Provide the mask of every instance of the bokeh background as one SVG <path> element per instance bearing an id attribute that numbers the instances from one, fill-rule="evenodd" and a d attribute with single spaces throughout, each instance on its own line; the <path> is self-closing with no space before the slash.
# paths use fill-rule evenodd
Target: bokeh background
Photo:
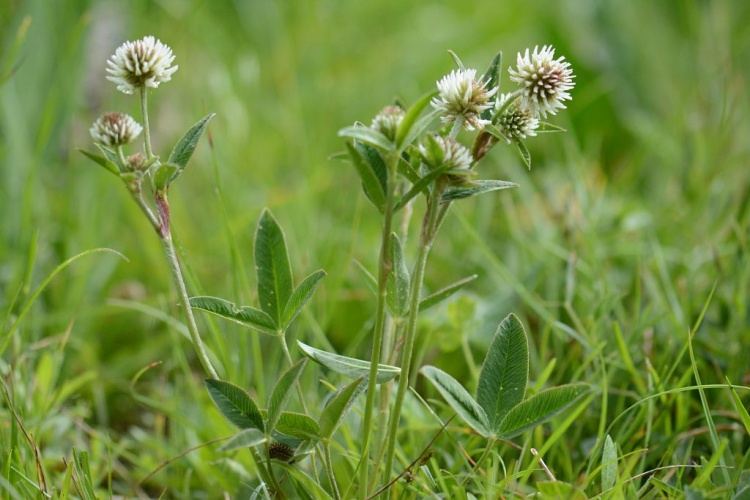
<path id="1" fill-rule="evenodd" d="M 503 52 L 505 65 L 514 64 L 516 52 L 550 43 L 575 69 L 576 83 L 568 109 L 549 120 L 569 131 L 528 140 L 535 166 L 529 173 L 511 148 L 498 147 L 480 165 L 480 177 L 515 181 L 521 188 L 457 203 L 435 246 L 426 280 L 429 292 L 472 273 L 480 275 L 461 299 L 477 312 L 458 328 L 455 319 L 466 308 L 441 308 L 423 320 L 424 358 L 467 380 L 469 374 L 460 345 L 465 341 L 479 361 L 497 322 L 509 312 L 518 312 L 532 334 L 534 375 L 556 358 L 555 381 L 587 380 L 587 363 L 598 356 L 609 365 L 621 391 L 634 390 L 619 350 L 628 350 L 640 375 L 647 373 L 647 361 L 668 371 L 715 285 L 716 290 L 696 339 L 706 382 L 748 383 L 750 326 L 748 311 L 750 156 L 747 92 L 750 60 L 750 3 L 742 1 L 649 2 L 644 0 L 478 1 L 345 2 L 324 0 L 286 2 L 236 1 L 4 1 L 0 9 L 2 79 L 0 90 L 0 323 L 5 328 L 34 289 L 62 261 L 88 248 L 109 247 L 124 253 L 129 262 L 101 254 L 78 261 L 51 282 L 5 354 L 4 370 L 65 338 L 67 351 L 60 378 L 86 377 L 73 393 L 87 422 L 117 430 L 154 425 L 129 390 L 129 381 L 150 362 L 165 362 L 149 379 L 168 381 L 177 362 L 173 331 L 154 311 L 172 311 L 175 300 L 158 242 L 116 179 L 85 159 L 76 149 L 93 149 L 87 129 L 101 112 L 118 110 L 139 116 L 138 98 L 121 94 L 105 78 L 105 61 L 122 42 L 152 34 L 173 48 L 180 70 L 150 97 L 155 150 L 165 156 L 186 129 L 209 111 L 217 114 L 210 126 L 213 148 L 203 139 L 185 175 L 170 189 L 174 226 L 188 259 L 191 290 L 253 304 L 252 240 L 256 221 L 264 206 L 271 209 L 286 231 L 297 280 L 320 267 L 329 275 L 295 328 L 294 336 L 364 357 L 375 303 L 352 259 L 376 268 L 380 218 L 362 195 L 354 168 L 334 156 L 344 148 L 336 130 L 357 121 L 367 122 L 394 98 L 413 103 L 455 66 L 447 51 L 454 50 L 467 66 L 484 70 L 498 50 Z M 216 324 L 236 362 L 228 371 L 236 383 L 271 385 L 252 378 L 246 333 L 225 324 Z M 625 347 L 615 345 L 616 331 L 621 332 Z"/>

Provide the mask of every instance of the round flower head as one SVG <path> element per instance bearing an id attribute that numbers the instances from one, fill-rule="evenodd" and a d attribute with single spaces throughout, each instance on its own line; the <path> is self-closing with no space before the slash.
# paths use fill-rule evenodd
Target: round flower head
<path id="1" fill-rule="evenodd" d="M 498 88 L 486 89 L 487 83 L 476 79 L 476 70 L 472 69 L 454 70 L 436 83 L 440 94 L 431 100 L 431 105 L 442 113 L 441 122 L 448 124 L 453 124 L 462 116 L 464 128 L 471 131 L 477 128 L 482 128 L 488 121 L 480 119 L 480 114 L 491 107 L 490 98 L 497 92 Z"/>
<path id="2" fill-rule="evenodd" d="M 453 138 L 436 135 L 428 135 L 424 144 L 419 146 L 419 150 L 423 158 L 424 163 L 432 170 L 447 167 L 446 173 L 453 175 L 470 175 L 473 161 L 471 153 L 467 148 Z"/>
<path id="3" fill-rule="evenodd" d="M 516 99 L 507 106 L 497 121 L 496 125 L 506 138 L 508 142 L 521 140 L 529 136 L 536 136 L 536 130 L 539 125 L 539 120 L 533 116 L 530 110 L 526 108 Z M 496 109 L 502 109 L 512 94 L 504 94 L 497 99 Z"/>
<path id="4" fill-rule="evenodd" d="M 566 108 L 562 101 L 572 99 L 568 91 L 574 87 L 573 74 L 569 62 L 565 62 L 563 57 L 553 60 L 555 49 L 551 46 L 544 45 L 540 52 L 537 45 L 530 56 L 528 48 L 523 56 L 519 52 L 517 58 L 517 69 L 509 68 L 511 80 L 521 85 L 523 105 L 533 113 L 546 118 L 547 113 L 556 114 L 558 108 Z"/>
<path id="5" fill-rule="evenodd" d="M 131 143 L 142 133 L 142 126 L 135 121 L 132 117 L 126 114 L 114 112 L 101 115 L 94 123 L 90 129 L 90 133 L 95 142 L 108 147 L 116 147 Z"/>
<path id="6" fill-rule="evenodd" d="M 147 36 L 140 40 L 127 42 L 118 48 L 113 56 L 107 62 L 108 66 L 107 71 L 110 75 L 105 78 L 116 83 L 119 90 L 127 94 L 132 94 L 141 88 L 147 87 L 156 88 L 160 83 L 169 81 L 173 73 L 177 70 L 179 66 L 171 66 L 175 57 L 169 47 L 152 36 Z"/>
<path id="7" fill-rule="evenodd" d="M 390 105 L 383 108 L 373 120 L 370 128 L 381 133 L 386 136 L 389 140 L 394 141 L 398 127 L 405 116 L 405 112 L 401 107 Z"/>

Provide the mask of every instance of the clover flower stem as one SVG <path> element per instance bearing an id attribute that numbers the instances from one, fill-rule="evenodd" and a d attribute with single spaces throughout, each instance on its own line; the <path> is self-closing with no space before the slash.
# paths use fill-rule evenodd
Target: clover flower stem
<path id="1" fill-rule="evenodd" d="M 392 264 L 391 260 L 390 243 L 392 227 L 394 196 L 397 180 L 397 166 L 399 158 L 396 152 L 390 152 L 386 158 L 386 164 L 388 171 L 382 238 L 379 260 L 378 285 L 378 300 L 367 392 L 362 431 L 362 462 L 360 466 L 360 485 L 359 492 L 362 499 L 366 498 L 368 494 L 369 460 L 369 443 L 376 392 L 378 365 L 380 361 L 384 330 L 387 326 L 386 320 L 387 283 L 391 270 Z M 376 462 L 374 469 L 376 471 L 379 464 Z"/>
<path id="2" fill-rule="evenodd" d="M 183 307 L 188 330 L 190 335 L 191 341 L 198 357 L 205 371 L 210 378 L 218 379 L 219 377 L 209 358 L 204 346 L 190 305 L 189 298 L 183 278 L 171 235 L 167 227 L 166 234 L 162 234 L 161 239 L 162 246 L 177 290 L 180 302 Z"/>
<path id="3" fill-rule="evenodd" d="M 156 232 L 160 235 L 160 225 L 158 220 L 151 209 L 144 200 L 140 180 L 133 186 L 127 186 L 133 199 L 145 215 Z"/>
<path id="4" fill-rule="evenodd" d="M 152 150 L 150 132 L 150 128 L 148 116 L 147 101 L 147 90 L 145 86 L 140 86 L 141 106 L 144 132 L 145 150 L 147 159 L 150 160 L 154 157 Z"/>
<path id="5" fill-rule="evenodd" d="M 441 198 L 444 187 L 439 178 L 435 184 L 423 222 L 415 268 L 412 277 L 410 293 L 410 304 L 404 343 L 402 354 L 401 370 L 396 398 L 390 415 L 387 446 L 385 458 L 384 480 L 387 482 L 390 478 L 392 471 L 401 411 L 408 385 L 417 327 L 417 319 L 419 311 L 420 295 L 424 279 L 425 270 L 428 258 L 439 224 L 442 220 L 440 213 L 444 216 L 445 211 L 441 210 Z"/>
<path id="6" fill-rule="evenodd" d="M 449 134 L 449 138 L 455 139 L 460 131 L 465 121 L 464 115 L 460 115 L 456 117 L 456 118 Z"/>
<path id="7" fill-rule="evenodd" d="M 251 450 L 251 456 L 260 476 L 264 483 L 268 485 L 274 483 L 271 479 L 271 475 L 266 467 L 260 454 L 254 446 Z"/>

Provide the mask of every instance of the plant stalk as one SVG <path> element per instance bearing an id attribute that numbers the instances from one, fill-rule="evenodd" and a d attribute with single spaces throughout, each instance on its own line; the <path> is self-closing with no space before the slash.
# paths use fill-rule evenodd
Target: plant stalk
<path id="1" fill-rule="evenodd" d="M 334 500 L 340 500 L 341 498 L 336 479 L 334 474 L 332 458 L 330 450 L 330 443 L 327 441 L 323 443 L 324 452 L 326 472 L 328 476 L 332 491 Z"/>
<path id="2" fill-rule="evenodd" d="M 369 458 L 369 443 L 376 392 L 376 383 L 378 365 L 380 361 L 384 331 L 387 325 L 386 319 L 387 283 L 392 267 L 390 247 L 393 214 L 394 196 L 397 180 L 397 165 L 399 158 L 398 154 L 394 151 L 387 154 L 386 163 L 388 174 L 381 246 L 379 260 L 378 285 L 378 300 L 369 374 L 365 410 L 363 419 L 362 436 L 361 442 L 363 458 L 360 468 L 360 498 L 364 499 L 368 496 Z M 376 473 L 379 464 L 375 464 Z"/>
<path id="3" fill-rule="evenodd" d="M 219 377 L 210 360 L 206 351 L 199 333 L 195 319 L 189 301 L 189 297 L 185 285 L 171 235 L 168 226 L 164 227 L 164 220 L 162 217 L 162 224 L 160 236 L 162 245 L 178 294 L 179 299 L 183 307 L 187 325 L 191 340 L 197 355 L 205 371 L 211 378 L 218 379 Z M 160 200 L 158 193 L 156 201 Z M 162 203 L 166 203 L 165 196 Z M 160 214 L 163 212 L 160 208 Z"/>
<path id="4" fill-rule="evenodd" d="M 147 160 L 151 160 L 154 156 L 152 150 L 150 134 L 150 128 L 148 116 L 147 103 L 147 90 L 144 85 L 140 87 L 141 106 L 143 122 L 144 133 L 144 137 L 145 149 Z"/>
<path id="5" fill-rule="evenodd" d="M 395 404 L 390 415 L 384 474 L 385 481 L 389 481 L 392 471 L 401 411 L 407 388 L 409 384 L 409 376 L 417 328 L 417 319 L 419 311 L 420 296 L 427 260 L 439 224 L 440 201 L 444 187 L 442 180 L 438 179 L 430 196 L 428 208 L 423 221 L 417 258 L 411 284 L 409 313 L 406 330 L 406 336 L 402 353 L 401 370 Z"/>

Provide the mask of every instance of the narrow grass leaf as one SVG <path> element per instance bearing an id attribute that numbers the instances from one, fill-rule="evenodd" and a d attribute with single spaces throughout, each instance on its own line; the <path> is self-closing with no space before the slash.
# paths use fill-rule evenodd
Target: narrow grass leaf
<path id="1" fill-rule="evenodd" d="M 349 412 L 358 395 L 364 390 L 367 385 L 363 383 L 366 377 L 363 375 L 341 389 L 331 400 L 321 413 L 319 421 L 320 431 L 320 435 L 322 439 L 327 440 L 331 438 L 343 421 Z"/>
<path id="2" fill-rule="evenodd" d="M 464 421 L 483 436 L 487 437 L 490 433 L 490 426 L 486 413 L 482 408 L 471 396 L 458 381 L 444 371 L 432 366 L 424 366 L 420 371 L 436 388 L 451 407 Z"/>
<path id="3" fill-rule="evenodd" d="M 302 358 L 285 372 L 278 381 L 268 401 L 268 411 L 266 425 L 266 434 L 268 435 L 275 427 L 281 413 L 287 403 L 293 392 L 294 385 L 298 380 L 307 361 L 307 358 Z"/>
<path id="4" fill-rule="evenodd" d="M 273 335 L 277 334 L 276 326 L 272 318 L 264 312 L 258 309 L 248 306 L 238 307 L 234 304 L 230 302 L 220 298 L 208 296 L 198 296 L 189 299 L 190 306 L 194 309 L 206 312 L 222 318 L 242 325 L 266 334 Z"/>
<path id="5" fill-rule="evenodd" d="M 174 175 L 171 180 L 174 180 L 187 165 L 195 150 L 198 141 L 205 131 L 208 123 L 215 115 L 213 112 L 200 120 L 188 130 L 182 138 L 178 141 L 169 157 L 167 162 L 175 165 L 179 167 L 178 171 Z"/>
<path id="6" fill-rule="evenodd" d="M 319 424 L 310 416 L 301 413 L 284 411 L 280 415 L 275 427 L 275 431 L 284 435 L 292 437 L 302 441 L 308 440 L 315 441 L 320 440 L 320 433 Z"/>
<path id="7" fill-rule="evenodd" d="M 276 327 L 280 329 L 283 323 L 284 311 L 293 290 L 292 274 L 284 235 L 280 226 L 268 209 L 265 209 L 260 217 L 255 235 L 255 260 L 258 296 L 261 308 L 265 312 L 273 319 Z"/>
<path id="8" fill-rule="evenodd" d="M 617 449 L 610 435 L 607 434 L 603 448 L 602 457 L 602 467 L 601 478 L 602 492 L 611 489 L 615 484 L 617 473 Z"/>
<path id="9" fill-rule="evenodd" d="M 378 210 L 383 214 L 385 205 L 385 189 L 377 175 L 352 144 L 347 143 L 346 146 L 353 164 L 361 179 L 364 191 L 367 197 Z"/>
<path id="10" fill-rule="evenodd" d="M 479 276 L 475 274 L 451 284 L 433 293 L 421 300 L 419 307 L 419 312 L 432 307 L 447 299 L 457 292 L 465 286 L 475 280 Z"/>
<path id="11" fill-rule="evenodd" d="M 406 315 L 409 305 L 410 275 L 405 260 L 402 245 L 396 233 L 392 233 L 390 241 L 391 245 L 391 272 L 390 277 L 387 282 L 387 300 L 389 308 L 394 316 L 402 317 Z"/>
<path id="12" fill-rule="evenodd" d="M 364 279 L 367 286 L 373 294 L 373 295 L 377 296 L 378 290 L 378 285 L 377 280 L 362 263 L 355 259 L 353 261 L 355 265 L 360 272 Z"/>
<path id="13" fill-rule="evenodd" d="M 303 354 L 317 363 L 333 371 L 351 379 L 356 379 L 362 376 L 368 376 L 370 369 L 370 362 L 344 356 L 324 351 L 317 349 L 298 341 L 298 345 Z M 384 364 L 380 364 L 377 371 L 376 382 L 381 383 L 391 380 L 400 374 L 400 368 Z"/>
<path id="14" fill-rule="evenodd" d="M 498 327 L 489 348 L 479 376 L 476 399 L 488 417 L 490 428 L 494 433 L 499 433 L 500 424 L 511 409 L 523 401 L 527 385 L 529 369 L 529 358 L 527 337 L 523 325 L 513 313 L 504 318 Z"/>
<path id="15" fill-rule="evenodd" d="M 530 153 L 528 149 L 524 143 L 520 141 L 515 141 L 518 151 L 525 166 L 531 171 L 531 157 Z"/>
<path id="16" fill-rule="evenodd" d="M 73 456 L 77 474 L 78 484 L 84 499 L 89 500 L 96 500 L 97 498 L 93 484 L 88 457 L 88 453 L 85 451 L 81 451 L 74 447 L 73 450 Z"/>
<path id="17" fill-rule="evenodd" d="M 220 447 L 217 450 L 221 452 L 227 452 L 250 448 L 257 446 L 266 442 L 267 438 L 259 429 L 249 428 L 250 429 L 245 429 L 236 434 Z"/>
<path id="18" fill-rule="evenodd" d="M 330 500 L 332 497 L 314 480 L 300 469 L 292 465 L 283 462 L 279 462 L 275 464 L 285 470 L 295 482 L 299 484 L 302 488 L 316 500 Z"/>
<path id="19" fill-rule="evenodd" d="M 441 198 L 443 202 L 466 198 L 475 196 L 489 192 L 506 189 L 517 188 L 518 184 L 512 182 L 499 180 L 477 180 L 458 186 L 451 186 L 445 189 Z"/>
<path id="20" fill-rule="evenodd" d="M 225 418 L 231 423 L 241 429 L 255 428 L 263 432 L 265 431 L 263 420 L 258 406 L 248 393 L 241 388 L 229 382 L 215 379 L 206 379 L 204 382 L 208 391 L 209 395 L 216 406 Z"/>
<path id="21" fill-rule="evenodd" d="M 585 493 L 575 486 L 569 483 L 561 481 L 538 481 L 536 484 L 539 494 L 541 494 L 541 498 L 554 498 L 570 500 L 585 500 L 588 498 Z"/>
<path id="22" fill-rule="evenodd" d="M 104 252 L 113 254 L 121 258 L 126 261 L 129 260 L 122 254 L 113 249 L 105 248 L 97 248 L 84 251 L 66 260 L 55 268 L 45 279 L 34 292 L 18 313 L 9 329 L 3 332 L 4 337 L 2 341 L 2 346 L 0 346 L 0 357 L 1 359 L 11 339 L 13 334 L 27 314 L 38 297 L 54 278 L 58 274 L 74 262 L 81 258 L 91 254 Z"/>
<path id="23" fill-rule="evenodd" d="M 282 325 L 282 329 L 286 330 L 310 299 L 314 293 L 321 279 L 326 276 L 326 271 L 319 270 L 306 277 L 303 281 L 292 293 L 284 309 Z"/>
<path id="24" fill-rule="evenodd" d="M 419 118 L 423 111 L 429 104 L 432 98 L 439 94 L 436 90 L 425 95 L 415 102 L 406 112 L 397 130 L 395 142 L 399 151 L 403 151 L 426 129 L 429 124 L 437 115 L 436 111 L 431 113 L 419 120 Z M 429 117 L 429 121 L 424 119 Z"/>
<path id="25" fill-rule="evenodd" d="M 580 383 L 556 387 L 542 391 L 519 404 L 509 411 L 501 423 L 496 436 L 501 439 L 510 439 L 547 421 L 571 406 L 589 391 L 590 387 L 586 384 Z"/>
<path id="26" fill-rule="evenodd" d="M 108 171 L 114 174 L 119 176 L 120 172 L 116 164 L 103 157 L 87 151 L 85 150 L 79 149 L 80 152 L 88 158 L 103 167 Z"/>
<path id="27" fill-rule="evenodd" d="M 370 128 L 360 124 L 343 128 L 339 130 L 338 134 L 339 136 L 353 139 L 357 141 L 363 142 L 380 149 L 386 152 L 394 149 L 393 143 L 383 134 Z"/>
<path id="28" fill-rule="evenodd" d="M 734 403 L 738 413 L 748 435 L 750 435 L 750 415 L 747 409 L 743 403 L 735 389 L 729 381 L 727 377 L 727 383 L 731 393 L 732 397 Z"/>

